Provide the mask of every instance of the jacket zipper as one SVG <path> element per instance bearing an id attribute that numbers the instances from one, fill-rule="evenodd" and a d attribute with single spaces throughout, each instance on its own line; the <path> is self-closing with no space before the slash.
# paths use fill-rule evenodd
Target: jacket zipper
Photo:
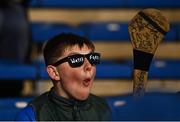
<path id="1" fill-rule="evenodd" d="M 76 101 L 73 107 L 73 120 L 77 120 L 78 119 L 77 116 L 78 111 L 79 113 L 79 109 Z"/>

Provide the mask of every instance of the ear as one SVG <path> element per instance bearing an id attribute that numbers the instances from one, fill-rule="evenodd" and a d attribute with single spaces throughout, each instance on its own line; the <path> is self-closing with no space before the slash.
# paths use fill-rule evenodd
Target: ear
<path id="1" fill-rule="evenodd" d="M 57 80 L 55 81 L 60 80 L 60 76 L 56 68 L 57 67 L 51 66 L 53 65 L 48 65 L 46 68 L 47 72 L 51 79 L 55 80 Z"/>

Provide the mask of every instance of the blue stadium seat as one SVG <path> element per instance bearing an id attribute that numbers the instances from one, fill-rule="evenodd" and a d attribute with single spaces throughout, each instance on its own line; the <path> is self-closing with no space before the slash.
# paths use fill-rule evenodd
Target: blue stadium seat
<path id="1" fill-rule="evenodd" d="M 180 61 L 178 60 L 155 60 L 157 61 L 153 61 L 150 68 L 149 74 L 149 78 L 158 79 L 180 79 Z"/>
<path id="2" fill-rule="evenodd" d="M 177 39 L 179 43 L 180 41 L 180 23 L 177 24 L 178 31 L 177 36 L 178 36 Z"/>
<path id="3" fill-rule="evenodd" d="M 47 72 L 44 64 L 40 63 L 39 64 L 39 76 L 37 76 L 41 79 L 46 79 L 44 80 L 49 79 L 50 79 Z"/>
<path id="4" fill-rule="evenodd" d="M 128 23 L 112 22 L 98 22 L 94 23 L 81 23 L 79 27 L 83 30 L 87 37 L 91 39 L 92 40 L 96 41 L 100 40 L 107 41 L 128 41 L 130 40 L 130 36 L 128 32 Z M 173 23 L 175 24 L 172 23 L 170 27 L 170 31 L 166 34 L 164 39 L 166 43 L 167 42 L 174 42 L 178 40 L 178 34 L 177 36 L 178 31 L 178 27 L 177 24 Z"/>
<path id="5" fill-rule="evenodd" d="M 76 0 L 76 2 L 75 2 L 72 0 L 31 0 L 30 2 L 30 6 L 35 7 L 50 7 L 67 8 L 145 8 L 149 7 L 160 8 L 179 8 L 180 6 L 180 1 L 178 0 L 173 0 L 173 2 L 169 0 L 153 0 L 149 1 L 141 0 L 106 0 L 85 0 Z"/>
<path id="6" fill-rule="evenodd" d="M 96 66 L 97 69 L 96 74 L 96 78 L 106 79 L 122 79 L 120 78 L 128 79 L 132 79 L 133 64 L 132 61 L 126 61 L 128 62 L 120 63 L 111 63 L 113 62 L 107 63 L 109 62 L 103 63 L 103 62 L 99 65 Z M 180 79 L 180 61 L 176 60 L 153 60 L 151 64 L 148 77 L 150 79 L 172 79 L 177 80 L 175 79 Z M 49 79 L 48 75 L 45 68 L 44 64 L 41 64 L 40 63 L 38 73 L 39 71 L 39 76 L 37 76 L 41 79 Z"/>
<path id="7" fill-rule="evenodd" d="M 168 59 L 160 60 L 154 59 L 151 63 L 148 76 L 149 79 L 171 79 L 175 80 L 180 79 L 180 60 L 170 60 L 172 59 L 166 60 Z M 131 60 L 127 60 L 129 61 L 126 61 L 128 66 L 131 67 L 133 67 L 133 61 Z"/>
<path id="8" fill-rule="evenodd" d="M 160 0 L 128 0 L 128 3 L 127 1 L 126 7 L 133 8 L 151 8 L 149 7 L 153 8 L 151 7 L 156 8 L 179 8 L 180 6 L 180 1 L 178 0 L 172 0 L 174 1 L 168 0 L 162 0 L 164 1 Z"/>
<path id="9" fill-rule="evenodd" d="M 17 114 L 20 110 L 26 106 L 28 102 L 29 102 L 34 98 L 0 98 L 0 121 L 14 121 Z"/>
<path id="10" fill-rule="evenodd" d="M 164 38 L 165 42 L 177 42 L 178 38 L 178 28 L 177 24 L 173 23 L 170 25 L 170 30 L 169 31 L 165 36 Z"/>
<path id="11" fill-rule="evenodd" d="M 82 31 L 77 28 L 70 26 L 66 24 L 49 23 L 44 23 L 43 22 L 39 23 L 33 23 L 31 24 L 32 34 L 32 38 L 34 42 L 42 42 L 42 43 L 46 41 L 56 35 L 60 33 L 67 32 L 75 33 L 76 34 L 80 35 L 84 35 Z"/>
<path id="12" fill-rule="evenodd" d="M 108 41 L 108 40 L 115 41 L 129 41 L 130 39 L 128 32 L 128 25 L 127 23 L 113 22 L 100 22 L 96 23 L 85 23 L 80 25 L 79 28 L 72 27 L 68 25 L 64 24 L 59 24 L 53 23 L 55 24 L 49 23 L 32 23 L 31 28 L 32 26 L 32 35 L 33 41 L 38 42 L 44 42 L 46 41 L 55 35 L 56 35 L 59 33 L 66 32 L 70 32 L 81 35 L 85 35 L 90 39 L 95 41 L 99 40 Z M 170 41 L 177 41 L 178 38 L 177 33 L 177 25 L 172 25 L 170 30 L 165 37 L 165 39 L 163 40 Z"/>
<path id="13" fill-rule="evenodd" d="M 84 32 L 89 39 L 95 41 L 99 41 L 97 40 L 103 41 L 101 40 L 106 41 L 128 41 L 130 40 L 128 30 L 128 25 L 127 23 L 113 22 L 98 22 L 94 23 L 83 23 L 78 26 L 84 31 Z"/>
<path id="14" fill-rule="evenodd" d="M 124 95 L 122 96 L 106 97 L 106 99 L 112 110 L 113 120 L 124 121 L 167 121 L 180 120 L 180 103 L 179 105 L 180 99 L 180 94 L 176 93 L 146 93 L 145 96 L 137 100 L 135 100 L 131 94 Z"/>
<path id="15" fill-rule="evenodd" d="M 6 61 L 8 62 L 1 61 L 3 62 L 0 61 L 0 79 L 3 80 L 34 80 L 36 79 L 37 71 L 35 66 L 33 65 L 22 64 L 10 62 Z"/>
<path id="16" fill-rule="evenodd" d="M 49 0 L 51 1 L 47 0 L 31 0 L 30 5 L 30 6 L 35 7 L 49 7 L 66 8 L 90 8 L 88 7 L 95 8 L 99 8 L 116 7 L 123 7 L 125 5 L 125 1 L 115 0 L 108 1 L 108 0 L 104 1 L 106 0 L 97 0 L 99 1 L 93 0 L 85 0 L 87 1 L 81 0 L 76 0 L 76 2 L 75 2 L 72 0 Z"/>
<path id="17" fill-rule="evenodd" d="M 132 71 L 132 67 L 128 66 L 130 65 L 122 64 L 99 64 L 101 65 L 97 65 L 96 78 L 109 79 L 118 79 L 122 78 L 129 79 L 131 78 Z"/>

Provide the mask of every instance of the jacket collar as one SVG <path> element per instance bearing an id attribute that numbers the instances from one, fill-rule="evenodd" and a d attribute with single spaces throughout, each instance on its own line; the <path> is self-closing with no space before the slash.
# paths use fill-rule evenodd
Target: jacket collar
<path id="1" fill-rule="evenodd" d="M 81 109 L 85 110 L 90 108 L 91 104 L 89 97 L 85 100 L 82 101 L 71 98 L 72 99 L 68 99 L 61 96 L 57 96 L 55 92 L 53 87 L 52 87 L 49 93 L 49 97 L 51 101 L 59 106 L 61 106 L 61 107 L 66 109 L 67 110 L 72 110 L 74 108 L 81 110 Z"/>

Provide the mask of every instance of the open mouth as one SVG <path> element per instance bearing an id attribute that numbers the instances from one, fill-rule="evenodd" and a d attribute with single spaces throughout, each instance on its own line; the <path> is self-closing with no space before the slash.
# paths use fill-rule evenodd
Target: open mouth
<path id="1" fill-rule="evenodd" d="M 87 87 L 88 86 L 90 85 L 91 81 L 91 80 L 92 79 L 88 78 L 83 81 L 83 85 Z"/>

